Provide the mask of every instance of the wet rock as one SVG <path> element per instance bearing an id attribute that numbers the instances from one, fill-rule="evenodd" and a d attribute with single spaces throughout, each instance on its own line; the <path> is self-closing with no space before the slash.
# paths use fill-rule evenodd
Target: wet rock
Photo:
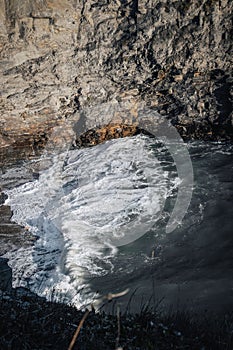
<path id="1" fill-rule="evenodd" d="M 98 128 L 90 130 L 80 135 L 81 136 L 76 139 L 76 146 L 79 147 L 84 147 L 93 146 L 104 142 L 107 140 L 115 139 L 124 137 L 131 136 L 138 134 L 140 132 L 136 124 L 134 125 L 114 124 L 110 124 L 108 125 L 101 127 L 103 128 Z"/>
<path id="2" fill-rule="evenodd" d="M 11 220 L 12 214 L 11 208 L 6 205 L 1 205 L 0 208 L 0 256 L 5 254 L 8 251 L 19 248 L 23 246 L 27 246 L 31 245 L 36 241 L 36 237 L 31 234 L 28 229 L 17 224 Z M 0 195 L 4 198 L 4 194 Z M 1 285 L 0 288 L 1 290 Z"/>
<path id="3" fill-rule="evenodd" d="M 9 206 L 3 205 L 0 206 L 0 211 L 1 223 L 8 223 L 10 220 L 12 216 L 12 212 Z"/>
<path id="4" fill-rule="evenodd" d="M 10 267 L 9 267 L 7 263 L 8 259 L 2 258 L 0 256 L 0 290 L 4 291 L 8 291 L 11 290 L 12 286 L 12 271 Z"/>
<path id="5" fill-rule="evenodd" d="M 4 193 L 0 192 L 0 205 L 4 204 L 5 200 L 7 199 L 7 195 Z M 0 209 L 1 211 L 1 206 Z"/>

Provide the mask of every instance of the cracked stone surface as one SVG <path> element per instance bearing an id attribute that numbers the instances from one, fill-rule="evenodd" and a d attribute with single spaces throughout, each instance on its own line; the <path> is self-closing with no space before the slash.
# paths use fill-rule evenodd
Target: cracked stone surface
<path id="1" fill-rule="evenodd" d="M 233 4 L 231 0 L 193 0 L 186 2 L 171 0 L 156 1 L 92 0 L 0 0 L 0 155 L 1 165 L 8 160 L 36 156 L 44 146 L 56 127 L 60 127 L 73 137 L 72 127 L 80 118 L 80 114 L 99 105 L 106 104 L 110 107 L 118 103 L 122 106 L 130 102 L 133 107 L 140 103 L 160 113 L 162 118 L 167 115 L 184 139 L 197 138 L 214 140 L 223 139 L 232 139 L 233 132 L 232 103 L 232 13 Z M 87 112 L 87 118 L 92 118 L 91 113 Z M 97 119 L 96 126 L 100 127 Z"/>

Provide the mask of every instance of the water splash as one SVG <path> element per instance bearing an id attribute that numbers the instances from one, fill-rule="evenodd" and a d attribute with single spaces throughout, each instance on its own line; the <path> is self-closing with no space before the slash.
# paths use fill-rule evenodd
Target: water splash
<path id="1" fill-rule="evenodd" d="M 119 246 L 132 242 L 146 233 L 156 222 L 160 218 L 166 199 L 179 184 L 178 178 L 174 174 L 174 169 L 169 171 L 163 166 L 157 154 L 163 154 L 164 148 L 148 137 L 139 135 L 134 137 L 110 141 L 92 148 L 86 149 L 69 151 L 53 158 L 52 166 L 41 173 L 39 179 L 8 191 L 8 198 L 7 202 L 11 207 L 14 214 L 12 219 L 21 225 L 28 226 L 33 233 L 39 237 L 34 247 L 25 249 L 21 249 L 14 253 L 9 253 L 10 263 L 13 269 L 14 285 L 26 286 L 40 295 L 81 306 L 94 298 L 94 294 L 90 290 L 88 282 L 93 276 L 102 276 L 111 272 L 113 265 L 113 258 L 117 253 Z"/>

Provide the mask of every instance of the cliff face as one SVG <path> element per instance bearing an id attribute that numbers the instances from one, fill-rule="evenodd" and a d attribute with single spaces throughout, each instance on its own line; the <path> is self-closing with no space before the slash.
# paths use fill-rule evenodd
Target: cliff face
<path id="1" fill-rule="evenodd" d="M 54 125 L 68 126 L 78 119 L 80 110 L 107 102 L 110 107 L 112 102 L 123 104 L 128 101 L 133 105 L 140 102 L 164 115 L 168 115 L 184 138 L 225 139 L 232 138 L 232 67 L 231 63 L 232 49 L 232 14 L 233 4 L 231 0 L 198 0 L 184 1 L 166 0 L 160 1 L 144 0 L 138 1 L 110 0 L 0 0 L 0 74 L 1 84 L 0 107 L 0 131 L 1 153 L 10 155 L 18 150 L 23 154 L 34 152 L 45 143 Z M 29 145 L 26 153 L 24 145 Z"/>

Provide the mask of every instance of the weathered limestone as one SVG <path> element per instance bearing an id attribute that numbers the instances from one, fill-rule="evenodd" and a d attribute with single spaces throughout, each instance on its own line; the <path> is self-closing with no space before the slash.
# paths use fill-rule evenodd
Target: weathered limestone
<path id="1" fill-rule="evenodd" d="M 231 139 L 233 134 L 232 123 L 232 38 L 231 16 L 233 4 L 231 0 L 193 0 L 185 3 L 173 0 L 154 1 L 148 0 L 132 1 L 56 0 L 0 0 L 0 79 L 1 83 L 0 102 L 0 146 L 1 164 L 11 158 L 22 158 L 39 154 L 57 125 L 69 129 L 80 116 L 80 110 L 115 101 L 122 103 L 128 99 L 133 99 L 160 113 L 168 116 L 184 138 Z"/>

